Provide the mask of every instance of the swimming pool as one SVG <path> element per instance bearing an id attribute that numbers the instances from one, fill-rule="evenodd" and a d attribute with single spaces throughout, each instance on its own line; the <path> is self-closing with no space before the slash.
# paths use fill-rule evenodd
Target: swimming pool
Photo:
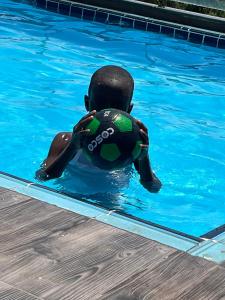
<path id="1" fill-rule="evenodd" d="M 1 124 L 0 135 L 2 140 L 0 170 L 34 182 L 34 173 L 46 155 L 51 141 L 55 134 L 60 131 L 69 131 L 85 112 L 83 102 L 83 97 L 87 90 L 91 74 L 100 67 L 107 64 L 114 64 L 126 68 L 132 75 L 135 81 L 134 106 L 133 115 L 141 120 L 148 126 L 151 139 L 150 155 L 153 168 L 163 183 L 163 187 L 159 194 L 151 194 L 144 190 L 138 182 L 138 175 L 134 171 L 128 186 L 121 184 L 105 189 L 94 181 L 90 174 L 74 174 L 73 178 L 66 172 L 62 178 L 45 184 L 50 187 L 79 198 L 86 199 L 107 208 L 125 212 L 133 216 L 193 235 L 199 236 L 225 223 L 225 198 L 223 194 L 223 183 L 225 171 L 224 147 L 225 143 L 225 126 L 223 121 L 225 112 L 225 75 L 223 71 L 225 64 L 225 50 L 192 44 L 154 33 L 137 31 L 132 29 L 117 27 L 84 21 L 36 9 L 28 5 L 3 0 L 0 5 L 0 57 L 1 86 L 0 105 Z"/>

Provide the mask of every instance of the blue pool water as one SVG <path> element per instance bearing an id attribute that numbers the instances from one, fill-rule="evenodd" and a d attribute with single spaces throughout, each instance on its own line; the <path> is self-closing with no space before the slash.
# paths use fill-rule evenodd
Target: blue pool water
<path id="1" fill-rule="evenodd" d="M 7 0 L 1 0 L 0 7 L 0 136 L 1 141 L 0 156 L 0 170 L 35 182 L 34 174 L 47 154 L 53 136 L 60 131 L 71 131 L 74 125 L 85 112 L 82 97 L 86 94 L 91 74 L 100 67 L 107 64 L 115 64 L 125 68 L 134 76 L 135 86 L 133 115 L 143 121 L 149 129 L 151 139 L 150 156 L 153 168 L 163 183 L 163 187 L 159 194 L 150 194 L 141 187 L 137 173 L 133 171 L 129 181 L 123 179 L 105 184 L 87 171 L 72 176 L 68 169 L 61 179 L 48 182 L 47 186 L 97 203 L 105 207 L 126 212 L 139 218 L 157 223 L 192 235 L 199 236 L 225 223 L 225 206 L 224 185 L 225 163 L 224 153 L 225 145 L 225 54 L 224 50 L 192 44 L 161 35 L 83 21 L 36 9 L 30 6 Z"/>

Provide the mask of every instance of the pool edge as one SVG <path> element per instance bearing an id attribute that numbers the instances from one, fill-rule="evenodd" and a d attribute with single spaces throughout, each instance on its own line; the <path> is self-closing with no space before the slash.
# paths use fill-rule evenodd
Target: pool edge
<path id="1" fill-rule="evenodd" d="M 192 240 L 174 233 L 165 231 L 164 229 L 156 228 L 150 225 L 142 223 L 136 220 L 130 219 L 128 217 L 117 214 L 115 211 L 97 207 L 91 204 L 82 202 L 81 201 L 65 195 L 60 194 L 49 189 L 43 188 L 32 183 L 28 183 L 22 180 L 0 173 L 0 186 L 34 198 L 41 201 L 49 203 L 85 216 L 119 228 L 157 241 L 172 247 L 179 249 L 183 251 L 187 251 L 200 243 L 195 240 Z"/>
<path id="2" fill-rule="evenodd" d="M 220 49 L 225 49 L 225 33 L 205 29 L 183 24 L 175 23 L 168 20 L 166 21 L 158 18 L 148 17 L 139 14 L 134 14 L 117 10 L 113 10 L 108 8 L 95 6 L 71 0 L 33 0 L 33 4 L 38 8 L 68 16 L 92 22 L 103 23 L 107 25 L 111 25 L 131 28 L 148 32 L 152 32 L 166 35 L 172 38 L 183 40 L 196 44 L 212 47 Z"/>
<path id="3" fill-rule="evenodd" d="M 44 187 L 14 177 L 1 172 L 0 173 L 0 186 L 7 189 L 29 196 L 36 199 L 76 213 L 99 221 L 118 228 L 141 236 L 188 253 L 195 256 L 199 256 L 217 263 L 222 263 L 225 259 L 225 243 L 222 242 L 215 237 L 214 240 L 209 240 L 201 239 L 199 241 L 167 231 L 164 229 L 155 227 L 127 217 L 119 214 L 112 210 L 110 211 L 103 208 L 97 207 L 91 204 L 83 202 L 65 195 L 60 194 Z"/>

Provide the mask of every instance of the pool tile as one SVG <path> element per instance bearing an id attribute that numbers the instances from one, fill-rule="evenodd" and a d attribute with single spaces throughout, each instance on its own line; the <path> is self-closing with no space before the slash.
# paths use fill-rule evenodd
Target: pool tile
<path id="1" fill-rule="evenodd" d="M 108 24 L 119 25 L 120 25 L 121 21 L 121 16 L 119 15 L 109 14 L 108 23 Z"/>
<path id="2" fill-rule="evenodd" d="M 187 40 L 188 38 L 188 31 L 179 29 L 176 29 L 175 32 L 175 38 Z"/>
<path id="3" fill-rule="evenodd" d="M 37 7 L 42 8 L 46 8 L 46 0 L 36 0 L 37 6 Z"/>
<path id="4" fill-rule="evenodd" d="M 225 39 L 220 39 L 218 43 L 218 47 L 221 48 L 225 49 Z"/>
<path id="5" fill-rule="evenodd" d="M 213 46 L 216 47 L 217 46 L 218 36 L 217 38 L 215 37 L 209 36 L 205 36 L 204 39 L 204 44 L 209 46 Z"/>
<path id="6" fill-rule="evenodd" d="M 136 19 L 134 23 L 134 27 L 135 29 L 144 30 L 145 31 L 147 27 L 147 22 L 145 21 L 137 20 Z"/>
<path id="7" fill-rule="evenodd" d="M 89 20 L 93 21 L 95 16 L 95 10 L 85 9 L 83 11 L 83 19 Z"/>
<path id="8" fill-rule="evenodd" d="M 71 8 L 71 12 L 70 16 L 75 16 L 73 17 L 81 18 L 82 16 L 82 9 L 79 7 L 73 6 L 72 4 Z"/>
<path id="9" fill-rule="evenodd" d="M 134 19 L 126 17 L 122 17 L 121 22 L 121 26 L 125 27 L 129 27 L 133 28 L 134 26 Z"/>
<path id="10" fill-rule="evenodd" d="M 203 35 L 198 33 L 190 32 L 189 38 L 189 42 L 190 41 L 194 43 L 198 43 L 201 44 L 203 40 Z"/>
<path id="11" fill-rule="evenodd" d="M 161 28 L 161 33 L 166 34 L 172 36 L 174 36 L 175 29 L 171 27 L 163 26 Z"/>
<path id="12" fill-rule="evenodd" d="M 96 11 L 95 20 L 96 21 L 98 22 L 105 23 L 108 17 L 108 14 L 105 12 L 100 11 Z"/>
<path id="13" fill-rule="evenodd" d="M 209 35 L 205 32 L 200 30 L 194 30 L 188 27 L 180 27 L 176 25 L 167 26 L 159 22 L 151 21 L 147 22 L 147 19 L 140 17 L 136 19 L 131 17 L 130 15 L 123 15 L 119 13 L 109 13 L 103 9 L 84 7 L 81 5 L 77 6 L 71 2 L 63 0 L 61 2 L 57 0 L 36 0 L 37 7 L 47 9 L 51 11 L 58 12 L 65 15 L 69 15 L 74 17 L 81 18 L 98 22 L 111 24 L 115 25 L 119 25 L 123 27 L 129 27 L 145 31 L 148 31 L 166 34 L 174 37 L 180 39 L 188 40 L 195 43 L 202 44 L 215 47 L 225 48 L 225 35 L 220 35 L 220 40 L 218 41 L 219 36 L 216 32 Z"/>
<path id="14" fill-rule="evenodd" d="M 69 4 L 65 2 L 60 2 L 59 5 L 59 13 L 66 15 L 69 15 L 70 9 L 70 4 Z"/>
<path id="15" fill-rule="evenodd" d="M 148 23 L 147 30 L 148 31 L 156 32 L 160 32 L 160 25 L 151 23 Z"/>
<path id="16" fill-rule="evenodd" d="M 50 1 L 48 0 L 47 3 L 47 9 L 50 11 L 57 12 L 58 11 L 59 3 L 58 2 Z"/>

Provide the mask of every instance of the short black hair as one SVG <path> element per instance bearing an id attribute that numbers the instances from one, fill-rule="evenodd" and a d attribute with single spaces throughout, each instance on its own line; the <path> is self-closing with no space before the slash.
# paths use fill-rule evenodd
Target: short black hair
<path id="1" fill-rule="evenodd" d="M 128 111 L 132 99 L 134 86 L 134 81 L 132 77 L 129 72 L 122 68 L 117 66 L 109 65 L 110 66 L 105 66 L 97 70 L 93 75 L 90 82 L 88 93 L 89 102 L 90 110 L 94 109 L 98 111 L 102 109 L 113 108 Z"/>

